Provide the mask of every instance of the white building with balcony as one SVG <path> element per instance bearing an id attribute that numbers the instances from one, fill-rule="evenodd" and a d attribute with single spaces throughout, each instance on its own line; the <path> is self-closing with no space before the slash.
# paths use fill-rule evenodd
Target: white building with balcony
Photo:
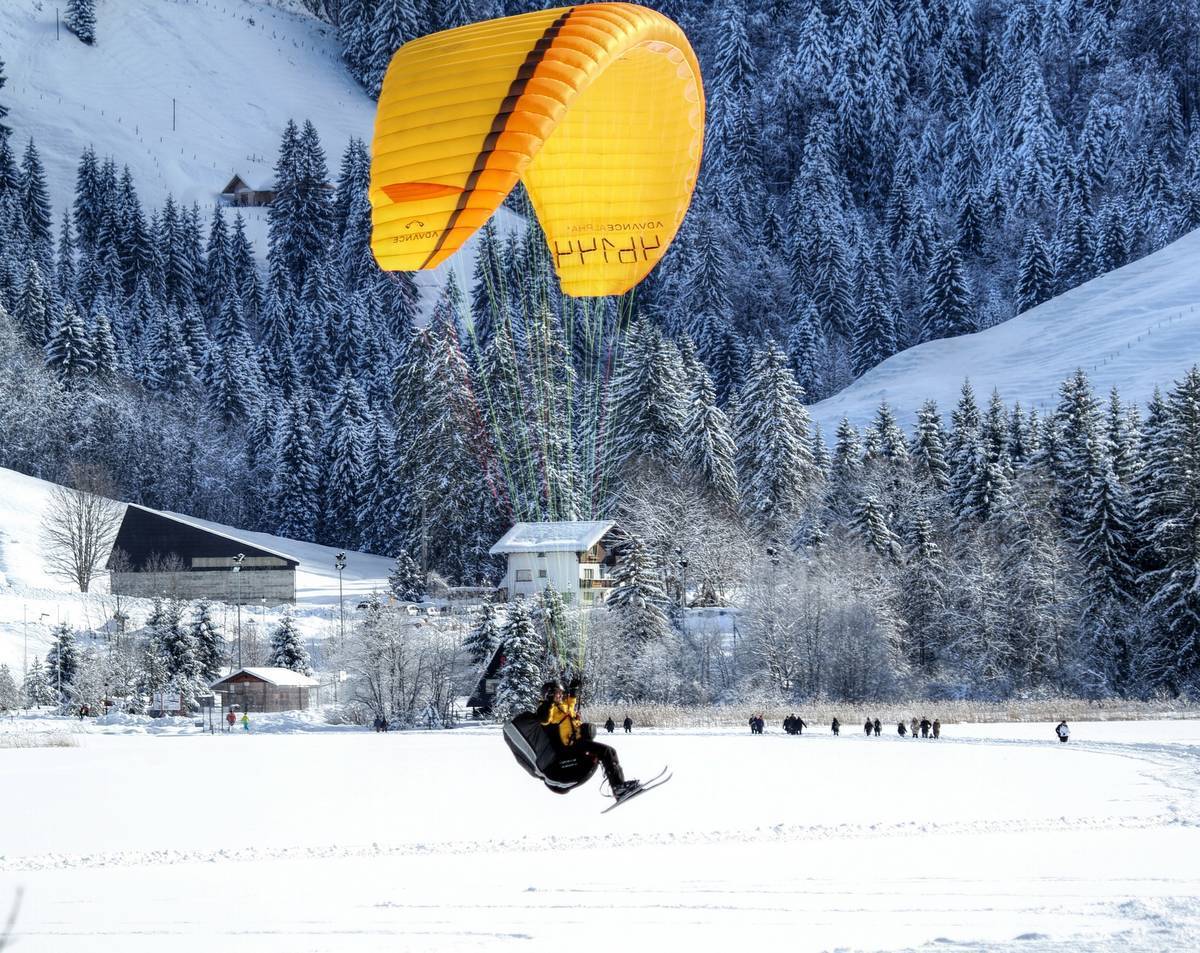
<path id="1" fill-rule="evenodd" d="M 613 563 L 610 537 L 615 525 L 612 521 L 524 522 L 515 524 L 490 550 L 491 555 L 506 555 L 508 568 L 501 586 L 506 599 L 535 596 L 550 585 L 561 594 L 565 603 L 585 607 L 599 604 L 605 600 L 613 584 L 610 573 Z"/>

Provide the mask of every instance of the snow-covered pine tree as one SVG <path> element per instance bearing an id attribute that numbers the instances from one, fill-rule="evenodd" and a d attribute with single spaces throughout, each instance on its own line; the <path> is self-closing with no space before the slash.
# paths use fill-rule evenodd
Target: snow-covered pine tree
<path id="1" fill-rule="evenodd" d="M 327 187 L 329 176 L 324 152 L 317 132 L 311 121 L 306 120 L 301 130 L 289 120 L 284 133 L 276 166 L 276 195 L 269 207 L 269 258 L 272 266 L 286 272 L 294 287 L 302 287 L 306 277 L 319 261 L 327 255 L 334 238 L 333 207 Z"/>
<path id="2" fill-rule="evenodd" d="M 311 675 L 313 671 L 308 651 L 304 646 L 291 609 L 285 608 L 270 638 L 271 650 L 267 662 L 268 666 L 285 668 L 306 675 Z"/>
<path id="3" fill-rule="evenodd" d="M 305 409 L 301 401 L 295 400 L 287 408 L 280 423 L 275 443 L 275 465 L 270 490 L 270 495 L 277 531 L 280 535 L 297 540 L 312 540 L 315 532 L 320 494 L 316 449 Z"/>
<path id="4" fill-rule="evenodd" d="M 1023 312 L 1047 300 L 1053 296 L 1056 283 L 1049 251 L 1040 232 L 1035 226 L 1027 232 L 1018 268 L 1018 278 L 1015 293 L 1015 304 L 1018 312 Z"/>
<path id="5" fill-rule="evenodd" d="M 734 459 L 736 452 L 729 419 L 717 405 L 715 388 L 706 368 L 697 360 L 692 360 L 689 369 L 691 374 L 689 407 L 683 424 L 682 463 L 685 471 L 701 481 L 719 504 L 732 510 L 736 508 L 738 500 L 738 488 Z"/>
<path id="6" fill-rule="evenodd" d="M 535 629 L 529 604 L 523 597 L 508 603 L 507 616 L 501 631 L 501 641 L 504 663 L 500 669 L 494 709 L 501 718 L 509 718 L 521 712 L 535 710 L 539 701 L 543 675 L 541 665 L 545 649 Z"/>
<path id="7" fill-rule="evenodd" d="M 326 430 L 326 444 L 324 457 L 325 497 L 320 514 L 326 537 L 335 541 L 340 546 L 355 548 L 359 542 L 358 520 L 363 501 L 363 487 L 364 441 L 366 437 L 367 411 L 366 402 L 356 381 L 345 374 L 340 380 L 330 409 Z"/>
<path id="8" fill-rule="evenodd" d="M 632 652 L 636 654 L 649 645 L 663 641 L 670 631 L 670 624 L 665 609 L 667 598 L 661 582 L 661 577 L 643 540 L 638 535 L 631 535 L 628 541 L 620 547 L 616 565 L 612 571 L 613 587 L 604 607 L 615 617 L 618 630 Z"/>
<path id="9" fill-rule="evenodd" d="M 868 495 L 863 499 L 858 508 L 851 527 L 864 545 L 880 557 L 898 563 L 903 549 L 900 542 L 888 525 L 882 505 L 874 496 Z"/>
<path id="10" fill-rule="evenodd" d="M 42 164 L 34 142 L 31 138 L 22 157 L 20 179 L 20 203 L 27 231 L 32 257 L 38 261 L 45 273 L 49 274 L 53 261 L 52 222 L 51 211 Z"/>
<path id="11" fill-rule="evenodd" d="M 21 287 L 13 308 L 13 315 L 25 339 L 30 345 L 39 349 L 44 348 L 51 330 L 52 313 L 49 304 L 47 291 L 40 268 L 35 260 L 31 258 L 26 263 Z M 63 306 L 70 306 L 70 301 Z"/>
<path id="12" fill-rule="evenodd" d="M 28 669 L 23 680 L 21 692 L 23 705 L 27 707 L 39 707 L 54 704 L 56 689 L 51 684 L 41 660 L 36 656 Z"/>
<path id="13" fill-rule="evenodd" d="M 480 607 L 475 623 L 462 644 L 473 664 L 480 665 L 489 663 L 502 641 L 502 632 L 497 623 L 497 614 L 494 604 L 485 601 Z"/>
<path id="14" fill-rule="evenodd" d="M 873 274 L 868 273 L 860 302 L 853 342 L 852 357 L 853 368 L 856 375 L 861 375 L 887 358 L 896 351 L 896 332 L 894 318 L 882 288 Z"/>
<path id="15" fill-rule="evenodd" d="M 1167 393 L 1161 427 L 1150 414 L 1146 429 L 1150 450 L 1147 458 L 1145 496 L 1142 502 L 1143 533 L 1148 543 L 1145 559 L 1148 567 L 1139 581 L 1147 597 L 1146 608 L 1154 615 L 1165 637 L 1166 669 L 1159 673 L 1162 683 L 1173 692 L 1200 682 L 1200 530 L 1200 400 L 1200 368 L 1194 367 Z"/>
<path id="16" fill-rule="evenodd" d="M 63 19 L 64 25 L 84 43 L 92 46 L 96 40 L 96 27 L 95 0 L 67 0 L 65 13 Z"/>
<path id="17" fill-rule="evenodd" d="M 608 470 L 617 486 L 647 467 L 669 468 L 677 463 L 687 407 L 687 394 L 678 351 L 643 317 L 628 331 L 611 392 L 611 459 Z"/>
<path id="18" fill-rule="evenodd" d="M 776 533 L 785 531 L 798 514 L 801 506 L 815 490 L 819 475 L 812 463 L 810 422 L 799 387 L 786 364 L 782 351 L 772 341 L 759 351 L 740 395 L 736 431 L 736 465 L 742 490 L 742 507 L 753 522 Z"/>
<path id="19" fill-rule="evenodd" d="M 12 711 L 20 706 L 21 696 L 11 672 L 7 664 L 0 664 L 0 711 Z"/>
<path id="20" fill-rule="evenodd" d="M 910 450 L 914 476 L 938 494 L 944 492 L 950 487 L 949 468 L 946 458 L 946 440 L 941 418 L 935 402 L 931 400 L 925 402 L 920 408 Z"/>
<path id="21" fill-rule="evenodd" d="M 45 347 L 45 365 L 52 370 L 69 389 L 78 387 L 84 379 L 94 371 L 96 366 L 92 343 L 87 327 L 73 305 L 68 302 L 61 309 L 50 330 Z"/>
<path id="22" fill-rule="evenodd" d="M 376 0 L 374 11 L 370 22 L 371 38 L 369 58 L 363 67 L 363 83 L 372 96 L 378 97 L 388 65 L 395 52 L 405 43 L 421 34 L 418 17 L 412 0 Z"/>
<path id="23" fill-rule="evenodd" d="M 963 261 L 954 241 L 947 240 L 939 244 L 933 258 L 926 282 L 922 314 L 922 340 L 930 340 L 961 335 L 975 331 L 975 321 L 971 305 L 971 298 L 965 278 Z"/>
<path id="24" fill-rule="evenodd" d="M 226 651 L 225 641 L 212 616 L 210 603 L 202 600 L 196 603 L 193 617 L 190 627 L 190 638 L 195 647 L 198 675 L 207 685 L 220 677 L 224 662 Z"/>
<path id="25" fill-rule="evenodd" d="M 418 602 L 424 599 L 428 591 L 428 580 L 418 564 L 407 552 L 402 550 L 398 554 L 388 577 L 389 588 L 396 599 L 405 602 Z"/>
<path id="26" fill-rule="evenodd" d="M 69 624 L 64 622 L 59 624 L 52 630 L 51 635 L 54 641 L 46 656 L 47 680 L 55 694 L 56 700 L 61 700 L 60 692 L 65 692 L 76 674 L 78 659 L 74 633 Z"/>

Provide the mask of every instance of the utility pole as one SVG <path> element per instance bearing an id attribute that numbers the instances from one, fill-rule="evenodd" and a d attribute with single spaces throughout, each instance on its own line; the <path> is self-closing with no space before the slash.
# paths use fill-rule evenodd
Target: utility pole
<path id="1" fill-rule="evenodd" d="M 242 668 L 242 636 L 240 611 L 241 603 L 241 596 L 240 573 L 245 556 L 241 552 L 234 557 L 232 571 L 235 575 L 235 600 L 237 612 L 237 645 L 238 669 Z"/>
<path id="2" fill-rule="evenodd" d="M 345 552 L 338 552 L 335 557 L 335 567 L 337 574 L 339 589 L 339 641 L 343 646 L 345 637 L 344 626 L 343 574 L 346 564 L 346 556 Z M 335 687 L 335 699 L 336 697 L 336 685 Z"/>

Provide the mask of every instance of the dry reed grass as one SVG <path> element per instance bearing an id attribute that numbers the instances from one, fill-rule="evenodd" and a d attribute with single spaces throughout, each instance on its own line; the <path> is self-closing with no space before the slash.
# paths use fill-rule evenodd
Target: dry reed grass
<path id="1" fill-rule="evenodd" d="M 599 703 L 586 706 L 585 718 L 598 725 L 611 716 L 618 725 L 627 714 L 639 728 L 701 728 L 745 727 L 752 712 L 761 714 L 769 726 L 777 727 L 788 714 L 799 714 L 809 725 L 828 725 L 834 717 L 847 726 L 860 725 L 869 717 L 893 725 L 902 718 L 907 722 L 914 716 L 940 719 L 942 723 L 1056 722 L 1064 718 L 1070 722 L 1200 718 L 1200 705 L 1177 700 L 1148 702 L 1122 700 L 1048 699 L 995 702 L 953 700 L 932 701 L 919 700 L 870 703 L 840 703 L 824 700 L 786 704 L 760 701 L 734 705 L 682 706 L 647 704 L 616 705 Z"/>

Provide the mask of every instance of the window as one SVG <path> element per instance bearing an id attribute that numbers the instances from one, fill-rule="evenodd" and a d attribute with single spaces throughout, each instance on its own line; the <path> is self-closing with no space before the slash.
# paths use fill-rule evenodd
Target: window
<path id="1" fill-rule="evenodd" d="M 589 580 L 593 580 L 595 577 L 595 570 L 591 568 L 583 568 L 583 578 Z"/>
<path id="2" fill-rule="evenodd" d="M 517 569 L 515 572 L 515 582 L 528 582 L 532 581 L 532 575 L 531 570 L 525 569 Z"/>
<path id="3" fill-rule="evenodd" d="M 547 569 L 542 568 L 538 570 L 539 578 L 547 578 L 548 574 Z"/>

